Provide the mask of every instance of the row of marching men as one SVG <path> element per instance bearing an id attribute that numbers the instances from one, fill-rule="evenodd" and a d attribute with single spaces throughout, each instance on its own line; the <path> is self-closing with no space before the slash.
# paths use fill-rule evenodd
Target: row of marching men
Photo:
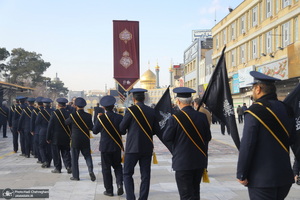
<path id="1" fill-rule="evenodd" d="M 67 105 L 68 100 L 64 98 L 59 98 L 56 100 L 57 104 L 57 108 L 56 110 L 51 107 L 52 99 L 40 97 L 34 98 L 30 98 L 19 96 L 16 99 L 16 104 L 10 107 L 9 116 L 9 127 L 11 128 L 13 136 L 13 148 L 15 153 L 17 153 L 19 149 L 19 139 L 21 148 L 21 152 L 20 156 L 24 156 L 28 158 L 32 155 L 38 159 L 37 163 L 41 163 L 43 168 L 49 168 L 53 159 L 54 169 L 50 172 L 55 173 L 61 173 L 63 163 L 67 171 L 67 173 L 72 174 L 71 180 L 79 180 L 79 173 L 78 162 L 80 151 L 85 158 L 88 168 L 90 177 L 93 182 L 97 179 L 93 171 L 93 164 L 90 145 L 90 130 L 92 130 L 94 125 L 92 119 L 92 115 L 83 111 L 86 104 L 86 100 L 80 97 L 72 100 L 74 101 L 72 105 Z M 115 97 L 109 96 L 101 99 L 103 99 L 102 103 L 108 100 L 109 104 L 115 105 Z M 104 113 L 103 108 L 99 112 Z M 37 106 L 34 105 L 36 101 Z"/>

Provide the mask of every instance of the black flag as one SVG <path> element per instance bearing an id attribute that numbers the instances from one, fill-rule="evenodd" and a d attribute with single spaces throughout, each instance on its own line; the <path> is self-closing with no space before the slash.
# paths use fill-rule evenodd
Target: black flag
<path id="1" fill-rule="evenodd" d="M 172 116 L 173 112 L 173 111 L 170 94 L 169 87 L 168 87 L 161 98 L 158 102 L 154 109 L 155 109 L 156 115 L 156 116 L 158 119 L 161 130 L 162 131 L 158 134 L 157 135 L 158 137 L 169 150 L 171 153 L 172 146 L 171 148 L 171 144 L 167 143 L 162 140 L 162 134 L 164 131 L 166 127 L 167 120 Z"/>
<path id="2" fill-rule="evenodd" d="M 295 142 L 292 147 L 292 149 L 298 161 L 299 160 L 300 162 L 300 84 L 298 84 L 298 86 L 285 98 L 283 102 L 293 108 L 296 124 L 296 130 L 297 134 Z"/>
<path id="3" fill-rule="evenodd" d="M 230 133 L 233 140 L 238 150 L 240 145 L 240 140 L 237 128 L 234 110 L 232 97 L 229 85 L 225 59 L 224 52 L 227 47 L 223 47 L 222 54 L 220 58 L 212 75 L 206 90 L 203 96 L 202 101 L 216 117 L 220 119 L 224 123 L 225 123 L 229 133 Z M 198 111 L 200 106 L 202 103 L 199 104 Z"/>

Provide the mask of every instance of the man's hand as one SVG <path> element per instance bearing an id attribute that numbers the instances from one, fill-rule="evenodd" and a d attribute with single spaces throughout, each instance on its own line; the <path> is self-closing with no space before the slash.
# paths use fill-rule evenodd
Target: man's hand
<path id="1" fill-rule="evenodd" d="M 243 180 L 243 181 L 238 179 L 238 182 L 245 186 L 249 185 L 248 184 L 248 180 L 247 179 Z"/>

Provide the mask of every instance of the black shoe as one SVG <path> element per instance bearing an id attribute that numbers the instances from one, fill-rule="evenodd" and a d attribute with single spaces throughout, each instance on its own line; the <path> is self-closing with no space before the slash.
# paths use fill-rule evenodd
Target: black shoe
<path id="1" fill-rule="evenodd" d="M 70 177 L 70 180 L 77 181 L 81 180 L 78 178 Z"/>
<path id="2" fill-rule="evenodd" d="M 122 185 L 118 185 L 117 194 L 119 196 L 124 194 L 123 186 Z"/>
<path id="3" fill-rule="evenodd" d="M 37 162 L 38 164 L 42 164 L 42 162 L 38 160 Z"/>
<path id="4" fill-rule="evenodd" d="M 107 196 L 112 196 L 110 197 L 114 196 L 113 193 L 110 193 L 106 191 L 105 190 L 103 194 Z"/>
<path id="5" fill-rule="evenodd" d="M 44 162 L 41 167 L 44 168 L 49 168 L 50 166 L 50 164 L 46 162 Z"/>
<path id="6" fill-rule="evenodd" d="M 25 158 L 30 158 L 30 156 L 29 155 L 25 155 Z"/>
<path id="7" fill-rule="evenodd" d="M 50 172 L 54 173 L 61 173 L 61 170 L 55 169 Z"/>
<path id="8" fill-rule="evenodd" d="M 96 177 L 94 173 L 92 171 L 90 174 L 91 181 L 95 181 L 96 179 Z"/>
<path id="9" fill-rule="evenodd" d="M 67 169 L 67 173 L 70 174 L 72 173 L 72 170 L 69 166 Z"/>
<path id="10" fill-rule="evenodd" d="M 26 155 L 22 153 L 20 154 L 18 155 L 20 156 L 24 156 Z"/>
<path id="11" fill-rule="evenodd" d="M 3 136 L 3 138 L 9 138 L 7 136 Z"/>

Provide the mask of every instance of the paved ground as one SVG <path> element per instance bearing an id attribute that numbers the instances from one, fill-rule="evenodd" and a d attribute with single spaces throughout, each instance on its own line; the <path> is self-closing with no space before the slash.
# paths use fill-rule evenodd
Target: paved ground
<path id="1" fill-rule="evenodd" d="M 98 180 L 94 182 L 90 181 L 86 165 L 84 159 L 80 156 L 80 181 L 76 182 L 69 180 L 70 176 L 64 169 L 61 174 L 51 174 L 53 167 L 46 169 L 41 168 L 40 164 L 36 164 L 36 159 L 32 158 L 24 158 L 12 152 L 12 136 L 9 131 L 8 138 L 4 139 L 0 136 L 0 189 L 10 188 L 13 189 L 49 189 L 50 196 L 49 199 L 58 200 L 84 200 L 99 199 L 104 200 L 125 199 L 125 195 L 120 196 L 108 197 L 103 195 L 104 189 L 100 165 L 97 164 L 100 162 L 100 155 L 98 148 L 99 136 L 95 136 L 92 140 L 94 170 Z M 234 146 L 231 138 L 227 135 L 224 136 L 220 134 L 220 125 L 212 125 L 212 132 L 213 138 L 209 148 L 209 175 L 211 183 L 201 183 L 201 199 L 208 200 L 247 200 L 248 196 L 246 188 L 238 183 L 235 178 L 236 165 L 238 152 Z M 155 142 L 155 151 L 157 155 L 159 163 L 156 165 L 152 165 L 152 173 L 149 200 L 174 200 L 179 199 L 177 188 L 174 177 L 174 172 L 171 168 L 171 156 L 161 142 L 156 137 Z M 300 186 L 294 184 L 286 200 L 293 200 L 300 199 Z M 136 188 L 136 194 L 138 194 L 140 179 L 138 166 L 134 177 Z M 243 125 L 238 125 L 240 134 L 241 134 Z"/>

